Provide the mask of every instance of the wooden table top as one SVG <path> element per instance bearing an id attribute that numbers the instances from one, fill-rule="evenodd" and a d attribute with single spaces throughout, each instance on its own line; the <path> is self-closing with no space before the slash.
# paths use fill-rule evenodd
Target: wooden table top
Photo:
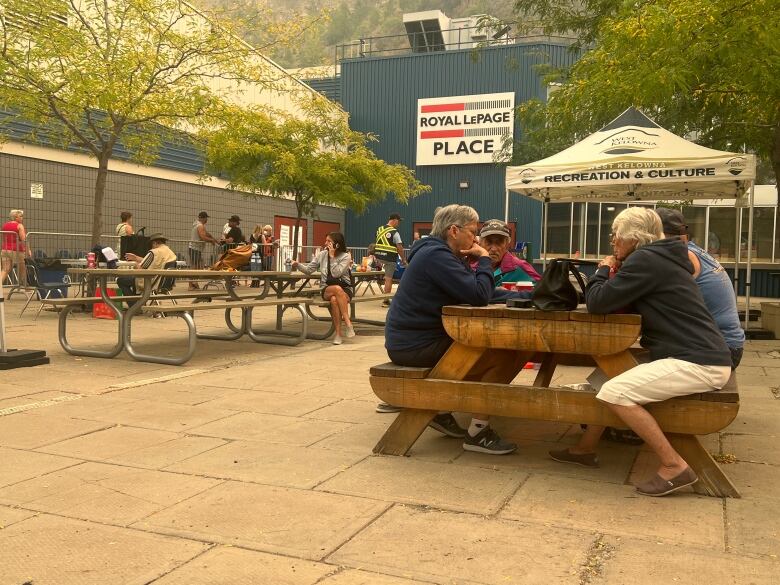
<path id="1" fill-rule="evenodd" d="M 446 331 L 455 341 L 464 345 L 475 347 L 593 355 L 611 355 L 628 349 L 638 338 L 641 332 L 641 316 L 632 314 L 595 315 L 579 309 L 572 311 L 542 311 L 535 309 L 518 309 L 496 305 L 484 307 L 456 306 L 444 306 L 442 320 Z"/>

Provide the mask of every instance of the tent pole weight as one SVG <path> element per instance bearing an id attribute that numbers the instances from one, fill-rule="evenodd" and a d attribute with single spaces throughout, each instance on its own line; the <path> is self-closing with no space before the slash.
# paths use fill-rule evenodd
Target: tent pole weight
<path id="1" fill-rule="evenodd" d="M 48 364 L 50 361 L 44 350 L 9 350 L 6 345 L 5 328 L 5 301 L 2 281 L 0 283 L 0 370 L 15 369 L 15 368 L 36 366 L 37 365 Z"/>

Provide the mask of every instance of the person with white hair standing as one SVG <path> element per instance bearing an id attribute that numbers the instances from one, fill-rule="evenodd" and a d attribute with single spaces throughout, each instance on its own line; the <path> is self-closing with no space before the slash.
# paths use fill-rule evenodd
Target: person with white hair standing
<path id="1" fill-rule="evenodd" d="M 663 496 L 695 483 L 699 479 L 679 453 L 673 448 L 656 421 L 643 405 L 675 397 L 721 389 L 731 376 L 731 354 L 704 302 L 692 275 L 693 269 L 685 243 L 678 238 L 664 238 L 660 216 L 654 211 L 643 207 L 631 207 L 621 212 L 613 222 L 611 235 L 616 256 L 607 256 L 601 262 L 586 291 L 586 304 L 590 313 L 607 314 L 626 307 L 642 316 L 641 345 L 649 351 L 649 362 L 640 364 L 604 383 L 595 398 L 602 401 L 656 453 L 662 464 L 652 479 L 635 486 L 641 495 Z M 604 428 L 589 424 L 577 446 L 549 453 L 556 461 L 593 467 L 599 466 L 595 450 Z M 620 269 L 610 279 L 610 269 L 618 264 L 616 257 L 623 259 Z"/>
<path id="2" fill-rule="evenodd" d="M 26 231 L 23 224 L 24 218 L 24 210 L 14 209 L 9 212 L 9 221 L 2 225 L 2 248 L 0 252 L 0 284 L 4 281 L 15 265 L 18 269 L 19 286 L 23 287 L 27 286 L 27 276 L 25 260 L 25 255 L 31 256 L 30 250 L 26 246 Z"/>

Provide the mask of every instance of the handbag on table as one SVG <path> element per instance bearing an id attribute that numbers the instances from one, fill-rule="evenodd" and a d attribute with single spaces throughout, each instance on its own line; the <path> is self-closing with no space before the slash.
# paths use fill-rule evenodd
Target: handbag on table
<path id="1" fill-rule="evenodd" d="M 537 283 L 532 294 L 532 301 L 536 308 L 543 311 L 568 311 L 576 309 L 581 299 L 583 300 L 586 287 L 582 274 L 577 269 L 577 265 L 598 265 L 598 261 L 590 261 L 575 259 L 552 259 L 542 275 L 542 279 Z M 569 275 L 572 275 L 580 287 L 580 291 L 576 290 Z"/>

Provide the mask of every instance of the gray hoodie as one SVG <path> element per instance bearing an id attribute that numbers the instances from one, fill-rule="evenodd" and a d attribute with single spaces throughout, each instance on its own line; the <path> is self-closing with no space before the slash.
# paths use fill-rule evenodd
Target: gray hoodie
<path id="1" fill-rule="evenodd" d="M 351 274 L 350 269 L 352 265 L 352 259 L 349 253 L 345 252 L 330 259 L 330 274 L 332 277 L 339 278 L 342 284 L 346 286 L 351 286 Z M 323 289 L 326 286 L 329 254 L 326 248 L 317 254 L 311 262 L 305 264 L 300 262 L 296 268 L 307 275 L 317 271 L 321 272 L 320 285 Z"/>

